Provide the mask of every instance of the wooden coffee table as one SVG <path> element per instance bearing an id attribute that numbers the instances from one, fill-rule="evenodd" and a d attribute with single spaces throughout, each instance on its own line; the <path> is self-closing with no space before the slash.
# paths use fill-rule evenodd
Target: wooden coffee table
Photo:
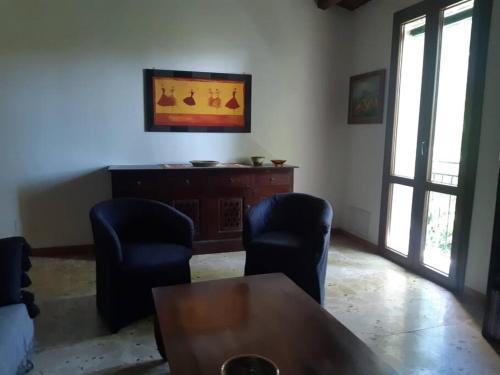
<path id="1" fill-rule="evenodd" d="M 278 367 L 281 375 L 304 375 L 323 374 L 327 375 L 356 374 L 397 374 L 378 358 L 366 345 L 283 274 L 260 275 L 157 288 L 153 292 L 159 326 L 158 339 L 163 340 L 172 375 L 220 375 L 221 366 L 227 358 L 241 354 L 258 354 L 271 359 Z"/>

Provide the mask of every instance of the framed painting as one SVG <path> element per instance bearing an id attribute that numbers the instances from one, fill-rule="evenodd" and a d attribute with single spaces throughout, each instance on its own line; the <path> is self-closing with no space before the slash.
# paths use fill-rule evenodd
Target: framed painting
<path id="1" fill-rule="evenodd" d="M 145 131 L 181 132 L 228 132 L 247 133 L 251 131 L 251 89 L 252 79 L 251 75 L 243 74 L 215 73 L 165 70 L 144 69 Z"/>
<path id="2" fill-rule="evenodd" d="M 383 122 L 384 104 L 385 92 L 386 70 L 380 70 L 351 77 L 350 82 L 348 121 L 349 124 L 374 124 Z"/>

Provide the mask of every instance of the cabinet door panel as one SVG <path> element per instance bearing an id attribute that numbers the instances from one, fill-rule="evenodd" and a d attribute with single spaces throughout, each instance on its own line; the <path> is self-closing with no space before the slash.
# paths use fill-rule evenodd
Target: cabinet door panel
<path id="1" fill-rule="evenodd" d="M 244 199 L 241 197 L 234 198 L 220 198 L 218 201 L 218 233 L 231 232 L 241 232 L 243 228 L 243 221 Z"/>
<path id="2" fill-rule="evenodd" d="M 246 211 L 249 206 L 249 200 L 247 195 L 243 194 L 241 189 L 232 194 L 222 194 L 217 197 L 212 197 L 203 201 L 206 203 L 203 208 L 203 218 L 205 222 L 207 230 L 207 237 L 211 239 L 222 239 L 239 238 L 243 229 L 243 218 Z"/>

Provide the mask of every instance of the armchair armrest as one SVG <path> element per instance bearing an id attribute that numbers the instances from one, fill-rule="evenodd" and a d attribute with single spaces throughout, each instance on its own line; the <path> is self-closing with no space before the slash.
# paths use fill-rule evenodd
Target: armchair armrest
<path id="1" fill-rule="evenodd" d="M 324 250 L 329 248 L 330 240 L 331 225 L 324 223 L 319 224 L 314 232 L 313 237 L 314 241 L 315 253 L 319 261 Z"/>
<path id="2" fill-rule="evenodd" d="M 317 260 L 320 260 L 324 251 L 327 251 L 330 243 L 330 236 L 333 219 L 333 210 L 330 204 L 327 202 L 323 210 L 318 222 L 312 227 L 313 229 L 312 237 L 314 240 L 314 245 L 317 250 L 316 252 Z"/>
<path id="3" fill-rule="evenodd" d="M 161 209 L 157 211 L 157 215 L 156 219 L 158 222 L 157 230 L 161 230 L 160 236 L 169 242 L 170 242 L 182 245 L 190 249 L 193 247 L 194 225 L 192 220 L 186 215 L 172 207 L 158 202 L 159 205 L 161 205 Z"/>
<path id="4" fill-rule="evenodd" d="M 268 224 L 269 218 L 269 213 L 271 209 L 274 204 L 274 198 L 272 197 L 263 200 L 256 205 L 252 208 L 245 214 L 244 221 L 243 225 L 244 225 L 242 238 L 244 246 L 245 246 L 260 234 L 264 232 Z"/>
<path id="5" fill-rule="evenodd" d="M 110 224 L 101 218 L 97 213 L 92 210 L 90 216 L 95 245 L 96 247 L 96 256 L 111 254 L 111 259 L 115 262 L 120 264 L 123 260 L 123 256 L 120 241 L 117 234 Z"/>

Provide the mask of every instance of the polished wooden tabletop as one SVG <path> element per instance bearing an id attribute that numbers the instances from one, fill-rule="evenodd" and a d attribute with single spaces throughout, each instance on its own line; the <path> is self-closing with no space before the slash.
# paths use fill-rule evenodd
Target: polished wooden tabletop
<path id="1" fill-rule="evenodd" d="M 262 355 L 272 360 L 278 367 L 281 375 L 307 375 L 320 374 L 331 375 L 356 374 L 383 375 L 396 373 L 375 355 L 366 345 L 283 274 L 260 275 L 157 288 L 153 292 L 159 324 L 172 375 L 220 375 L 221 366 L 227 358 L 243 353 Z"/>

